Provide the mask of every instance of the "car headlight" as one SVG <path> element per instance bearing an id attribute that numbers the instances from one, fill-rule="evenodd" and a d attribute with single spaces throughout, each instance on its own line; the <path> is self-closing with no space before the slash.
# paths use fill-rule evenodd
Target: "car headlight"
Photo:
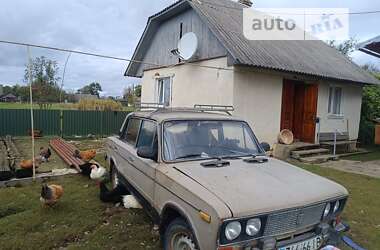
<path id="1" fill-rule="evenodd" d="M 261 226 L 261 220 L 259 218 L 249 219 L 246 225 L 246 234 L 250 236 L 254 236 L 258 234 L 260 232 Z"/>
<path id="2" fill-rule="evenodd" d="M 235 239 L 240 235 L 241 231 L 241 226 L 240 222 L 231 222 L 229 223 L 228 223 L 225 229 L 225 235 L 227 239 L 231 241 Z"/>
<path id="3" fill-rule="evenodd" d="M 336 202 L 333 209 L 333 213 L 336 213 L 338 210 L 340 206 L 340 201 L 336 201 Z"/>
<path id="4" fill-rule="evenodd" d="M 328 202 L 327 204 L 324 211 L 323 216 L 325 219 L 327 217 L 330 212 L 331 206 L 330 202 L 329 204 Z"/>

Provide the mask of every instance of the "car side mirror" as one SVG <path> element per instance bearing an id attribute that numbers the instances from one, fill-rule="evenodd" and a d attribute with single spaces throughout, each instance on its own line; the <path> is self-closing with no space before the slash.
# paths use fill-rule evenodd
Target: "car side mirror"
<path id="1" fill-rule="evenodd" d="M 157 149 L 156 151 L 154 147 L 150 147 L 142 146 L 144 147 L 139 147 L 137 150 L 137 155 L 142 158 L 146 159 L 150 159 L 154 161 L 157 161 Z"/>
<path id="2" fill-rule="evenodd" d="M 266 152 L 270 151 L 270 146 L 267 142 L 263 142 L 259 145 L 261 145 L 262 149 Z"/>

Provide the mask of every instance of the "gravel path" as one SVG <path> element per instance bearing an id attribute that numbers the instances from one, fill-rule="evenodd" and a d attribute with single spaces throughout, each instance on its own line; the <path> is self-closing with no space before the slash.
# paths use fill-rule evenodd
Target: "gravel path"
<path id="1" fill-rule="evenodd" d="M 321 164 L 322 167 L 327 167 L 335 169 L 353 173 L 361 174 L 373 177 L 380 178 L 380 160 L 364 162 L 356 161 L 342 160 L 338 160 L 340 161 L 332 161 L 325 163 Z"/>

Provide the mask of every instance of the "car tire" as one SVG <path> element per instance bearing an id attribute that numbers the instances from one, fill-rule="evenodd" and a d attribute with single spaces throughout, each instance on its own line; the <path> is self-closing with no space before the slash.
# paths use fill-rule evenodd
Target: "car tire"
<path id="1" fill-rule="evenodd" d="M 111 169 L 110 176 L 112 188 L 114 189 L 118 186 L 120 182 L 119 183 L 119 178 L 118 173 L 115 166 L 114 165 Z"/>
<path id="2" fill-rule="evenodd" d="M 197 250 L 199 249 L 196 243 L 195 237 L 191 229 L 184 219 L 180 218 L 177 218 L 172 221 L 167 227 L 164 233 L 164 249 L 167 250 L 178 250 L 182 249 Z"/>

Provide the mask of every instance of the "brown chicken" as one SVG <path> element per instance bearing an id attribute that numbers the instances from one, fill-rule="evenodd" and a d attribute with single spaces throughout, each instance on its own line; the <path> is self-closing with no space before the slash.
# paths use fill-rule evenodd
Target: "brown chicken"
<path id="1" fill-rule="evenodd" d="M 49 157 L 50 158 L 52 154 L 50 149 L 49 147 L 45 148 L 44 147 L 40 147 L 40 156 L 42 160 L 42 161 L 47 162 L 49 161 Z"/>
<path id="2" fill-rule="evenodd" d="M 92 160 L 96 155 L 96 150 L 89 150 L 83 151 L 75 150 L 74 153 L 74 157 L 81 159 L 85 162 L 88 162 Z"/>
<path id="3" fill-rule="evenodd" d="M 51 206 L 55 205 L 62 196 L 64 191 L 63 192 L 63 187 L 59 185 L 51 184 L 52 185 L 43 184 L 42 187 L 40 200 L 44 205 Z"/>
<path id="4" fill-rule="evenodd" d="M 32 169 L 33 167 L 33 160 L 31 159 L 29 160 L 24 160 L 20 161 L 20 167 L 23 169 Z M 42 161 L 41 157 L 36 157 L 34 158 L 35 162 L 35 167 L 38 168 L 42 162 Z"/>

